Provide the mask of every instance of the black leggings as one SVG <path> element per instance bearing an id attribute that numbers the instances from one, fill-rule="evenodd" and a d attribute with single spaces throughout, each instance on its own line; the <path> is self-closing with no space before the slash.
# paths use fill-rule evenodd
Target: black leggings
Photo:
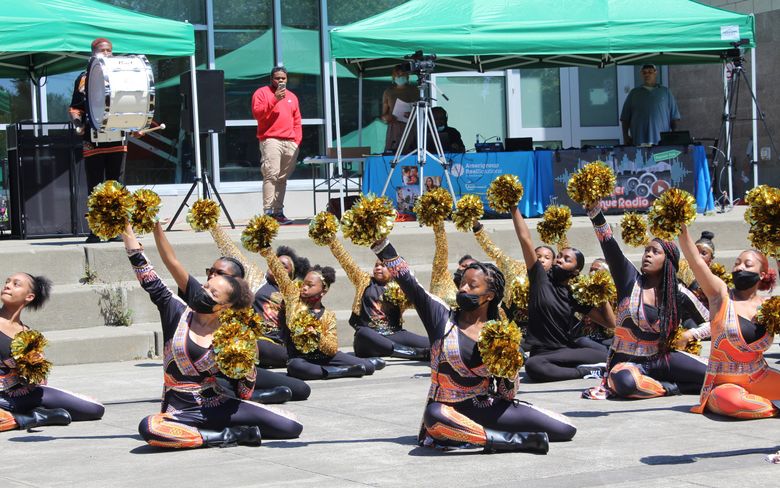
<path id="1" fill-rule="evenodd" d="M 538 352 L 532 352 L 530 357 L 525 364 L 525 370 L 528 377 L 535 382 L 545 382 L 560 381 L 581 378 L 581 373 L 575 368 L 580 365 L 605 362 L 609 350 L 592 340 L 592 347 L 563 348 L 552 350 L 542 350 Z M 591 346 L 591 344 L 583 341 L 582 345 Z"/>
<path id="2" fill-rule="evenodd" d="M 497 398 L 492 398 L 490 405 L 470 399 L 454 404 L 432 402 L 427 405 L 423 418 L 424 426 L 428 434 L 437 441 L 446 444 L 461 444 L 465 442 L 477 445 L 485 445 L 486 440 L 485 429 L 507 432 L 547 432 L 550 441 L 570 441 L 578 431 L 565 416 L 536 407 L 528 403 Z"/>
<path id="3" fill-rule="evenodd" d="M 84 158 L 86 176 L 89 193 L 99 184 L 107 180 L 116 180 L 124 184 L 126 152 L 113 152 L 115 153 L 98 154 Z"/>
<path id="4" fill-rule="evenodd" d="M 269 371 L 258 367 L 255 388 L 257 390 L 261 390 L 270 389 L 279 386 L 286 386 L 290 388 L 292 392 L 292 401 L 300 401 L 305 400 L 310 396 L 311 388 L 303 381 L 299 379 L 291 377 L 285 374 Z"/>
<path id="5" fill-rule="evenodd" d="M 698 358 L 683 352 L 674 351 L 668 355 L 668 359 L 658 358 L 651 361 L 637 362 L 626 360 L 619 362 L 620 356 L 612 360 L 612 365 L 608 377 L 608 385 L 617 396 L 637 399 L 663 396 L 667 394 L 666 388 L 659 382 L 670 382 L 676 384 L 682 394 L 698 394 L 702 387 L 706 372 L 707 363 Z"/>
<path id="6" fill-rule="evenodd" d="M 32 387 L 22 387 L 11 396 L 4 392 L 0 393 L 0 410 L 15 413 L 27 413 L 36 408 L 41 407 L 49 409 L 62 408 L 68 411 L 73 421 L 88 421 L 101 419 L 105 410 L 104 406 L 93 399 L 50 386 L 43 385 Z M 25 394 L 19 394 L 22 388 L 28 388 L 29 392 Z"/>
<path id="7" fill-rule="evenodd" d="M 288 360 L 287 350 L 285 346 L 269 340 L 262 339 L 257 341 L 259 352 L 259 357 L 258 366 L 266 368 L 285 368 Z"/>
<path id="8" fill-rule="evenodd" d="M 328 366 L 343 367 L 357 365 L 364 365 L 366 371 L 366 375 L 371 375 L 375 372 L 375 367 L 370 361 L 346 354 L 339 350 L 333 357 L 320 360 L 312 360 L 301 357 L 289 359 L 287 366 L 288 375 L 294 378 L 305 380 L 311 380 L 322 379 L 326 376 L 323 367 Z"/>
<path id="9" fill-rule="evenodd" d="M 394 349 L 394 344 L 402 345 L 417 348 L 429 348 L 430 344 L 427 338 L 405 330 L 401 330 L 392 334 L 385 336 L 368 327 L 359 327 L 355 334 L 353 343 L 355 355 L 362 358 L 375 357 L 386 357 L 391 355 Z"/>

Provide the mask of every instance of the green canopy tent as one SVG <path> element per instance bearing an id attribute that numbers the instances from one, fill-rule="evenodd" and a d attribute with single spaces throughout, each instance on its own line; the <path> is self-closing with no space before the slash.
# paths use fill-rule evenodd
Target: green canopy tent
<path id="1" fill-rule="evenodd" d="M 745 39 L 744 48 L 755 48 L 754 16 L 739 14 L 686 0 L 548 0 L 541 2 L 534 0 L 411 0 L 395 8 L 349 25 L 333 29 L 330 33 L 332 63 L 335 69 L 337 61 L 362 74 L 386 73 L 406 56 L 420 50 L 427 54 L 436 54 L 436 72 L 479 71 L 520 68 L 589 66 L 602 67 L 619 64 L 645 64 L 720 63 L 734 55 L 732 43 Z M 757 148 L 756 106 L 754 102 L 753 140 Z M 755 58 L 753 50 L 752 76 L 755 81 Z M 337 142 L 339 137 L 338 114 L 336 110 Z M 757 181 L 757 166 L 754 160 L 754 177 Z M 337 82 L 334 77 L 334 90 L 337 94 Z"/>

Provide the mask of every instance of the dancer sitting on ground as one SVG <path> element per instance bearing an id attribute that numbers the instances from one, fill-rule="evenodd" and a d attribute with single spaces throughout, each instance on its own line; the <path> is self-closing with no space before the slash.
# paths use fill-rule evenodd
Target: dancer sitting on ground
<path id="1" fill-rule="evenodd" d="M 451 310 L 441 299 L 426 292 L 414 276 L 407 263 L 385 239 L 372 247 L 414 306 L 426 329 L 431 347 L 431 385 L 419 440 L 422 445 L 458 446 L 465 443 L 484 447 L 487 452 L 500 451 L 522 451 L 547 452 L 549 441 L 567 441 L 573 439 L 576 429 L 565 417 L 514 400 L 517 389 L 518 374 L 511 378 L 494 378 L 488 372 L 478 348 L 480 334 L 486 322 L 498 319 L 498 310 L 504 291 L 504 277 L 493 264 L 472 263 L 465 270 L 456 299 L 459 308 Z"/>
<path id="2" fill-rule="evenodd" d="M 721 415 L 743 419 L 774 417 L 780 412 L 780 371 L 770 368 L 764 358 L 764 353 L 772 344 L 773 336 L 764 326 L 754 323 L 753 319 L 764 300 L 757 292 L 773 290 L 777 274 L 769 266 L 766 256 L 757 250 L 747 250 L 740 253 L 735 262 L 732 273 L 734 288 L 730 290 L 725 283 L 713 274 L 690 237 L 687 227 L 683 226 L 679 239 L 680 245 L 703 292 L 709 301 L 712 335 L 712 345 L 700 403 L 691 410 L 696 413 L 701 413 L 705 410 Z M 693 337 L 693 331 L 686 331 L 684 335 Z"/>
<path id="3" fill-rule="evenodd" d="M 599 345 L 588 343 L 576 344 L 573 332 L 578 322 L 574 312 L 580 312 L 607 328 L 614 328 L 615 319 L 609 304 L 605 304 L 596 309 L 576 303 L 568 282 L 577 276 L 584 266 L 584 256 L 579 250 L 569 247 L 562 248 L 549 272 L 544 269 L 532 240 L 530 230 L 517 207 L 511 212 L 517 236 L 520 242 L 528 272 L 530 286 L 528 308 L 529 317 L 526 343 L 530 348 L 530 355 L 525 365 L 526 373 L 531 380 L 538 382 L 559 381 L 601 375 L 602 365 L 606 360 L 606 350 Z"/>
<path id="4" fill-rule="evenodd" d="M 625 398 L 640 399 L 683 394 L 699 394 L 704 378 L 706 365 L 702 359 L 689 353 L 672 350 L 672 341 L 682 321 L 691 318 L 697 323 L 707 322 L 709 313 L 700 302 L 676 277 L 680 256 L 677 246 L 672 242 L 654 239 L 644 249 L 640 271 L 623 254 L 599 206 L 593 206 L 588 212 L 617 289 L 618 303 L 616 314 L 619 318 L 608 360 L 606 389 L 599 387 L 588 390 L 583 394 L 586 398 L 603 399 L 609 394 Z M 708 331 L 695 328 L 698 340 L 708 337 Z"/>
<path id="5" fill-rule="evenodd" d="M 129 224 L 122 236 L 130 261 L 140 283 L 160 312 L 164 343 L 164 394 L 160 413 L 146 417 L 139 423 L 139 432 L 145 441 L 153 446 L 173 448 L 192 448 L 204 446 L 259 445 L 262 437 L 283 439 L 299 437 L 303 426 L 290 414 L 248 401 L 254 389 L 256 371 L 254 367 L 243 379 L 235 380 L 229 392 L 216 381 L 219 372 L 212 344 L 213 333 L 220 327 L 219 312 L 231 308 L 239 310 L 251 305 L 251 293 L 247 283 L 242 279 L 215 273 L 196 293 L 188 292 L 193 297 L 190 306 L 186 305 L 167 288 L 148 261 Z M 189 275 L 174 274 L 174 278 L 180 288 L 187 290 Z M 166 243 L 160 241 L 160 231 L 154 233 L 158 249 L 163 249 Z M 233 396 L 233 391 L 238 392 L 239 399 Z"/>
<path id="6" fill-rule="evenodd" d="M 12 345 L 17 338 L 21 339 L 30 328 L 22 322 L 21 316 L 23 309 L 38 310 L 48 301 L 51 289 L 51 281 L 42 276 L 36 276 L 26 273 L 15 273 L 7 278 L 0 294 L 2 305 L 0 309 L 0 431 L 30 429 L 43 426 L 67 425 L 74 421 L 100 420 L 104 413 L 104 406 L 89 398 L 46 385 L 44 381 L 38 383 L 24 378 L 19 366 L 14 359 Z M 33 352 L 27 354 L 36 354 L 34 362 L 44 361 L 42 354 Z"/>

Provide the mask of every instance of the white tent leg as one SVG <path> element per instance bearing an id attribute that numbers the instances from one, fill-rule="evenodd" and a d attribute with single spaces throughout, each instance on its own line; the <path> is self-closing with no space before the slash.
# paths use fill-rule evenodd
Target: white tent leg
<path id="1" fill-rule="evenodd" d="M 358 85 L 358 146 L 361 147 L 363 146 L 362 137 L 363 121 L 362 123 L 363 109 L 363 72 L 359 72 Z"/>
<path id="2" fill-rule="evenodd" d="M 757 83 L 756 49 L 754 46 L 751 51 L 751 78 L 753 86 L 752 89 L 756 98 L 752 102 L 752 159 L 753 179 L 754 187 L 759 186 L 758 177 L 758 156 L 760 153 L 758 142 L 758 119 L 757 92 L 758 94 Z"/>
<path id="3" fill-rule="evenodd" d="M 344 188 L 346 184 L 346 180 L 343 176 L 342 165 L 342 151 L 339 108 L 338 85 L 338 81 L 336 60 L 332 58 L 333 91 L 334 112 L 336 128 L 337 169 L 340 182 L 339 189 L 340 209 L 343 216 L 344 211 Z"/>
<path id="4" fill-rule="evenodd" d="M 196 66 L 195 55 L 190 56 L 191 95 L 192 104 L 193 130 L 192 139 L 195 162 L 196 181 L 198 182 L 197 189 L 198 198 L 201 198 L 203 194 L 202 189 L 203 182 L 200 179 L 202 175 L 202 165 L 201 160 L 200 137 L 199 114 Z"/>

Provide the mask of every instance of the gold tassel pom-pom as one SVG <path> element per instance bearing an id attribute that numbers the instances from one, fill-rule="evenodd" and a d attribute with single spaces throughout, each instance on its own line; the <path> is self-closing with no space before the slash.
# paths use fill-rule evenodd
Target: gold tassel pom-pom
<path id="1" fill-rule="evenodd" d="M 701 340 L 693 339 L 687 343 L 683 349 L 683 351 L 694 355 L 700 355 L 702 348 Z M 678 327 L 674 335 L 670 340 L 668 349 L 671 351 L 678 350 L 676 347 L 676 343 L 681 337 L 685 330 L 684 328 Z"/>
<path id="2" fill-rule="evenodd" d="M 271 216 L 266 214 L 253 217 L 248 223 L 241 236 L 241 241 L 244 248 L 253 253 L 257 253 L 262 249 L 270 247 L 272 242 L 278 233 L 279 225 L 278 221 Z"/>
<path id="3" fill-rule="evenodd" d="M 683 190 L 676 188 L 672 188 L 662 193 L 659 198 L 655 200 L 648 214 L 651 233 L 657 237 L 664 240 L 674 240 L 680 232 L 683 224 L 688 225 L 693 222 L 696 216 L 696 202 L 694 197 L 689 193 Z"/>
<path id="4" fill-rule="evenodd" d="M 297 350 L 304 354 L 308 354 L 315 351 L 319 348 L 320 333 L 321 327 L 320 321 L 307 310 L 305 309 L 297 312 L 289 325 L 290 334 L 294 345 Z"/>
<path id="5" fill-rule="evenodd" d="M 624 243 L 631 247 L 643 247 L 647 245 L 649 241 L 649 238 L 647 234 L 647 219 L 642 215 L 635 213 L 626 213 L 621 220 L 620 224 L 621 230 L 621 237 Z"/>
<path id="6" fill-rule="evenodd" d="M 517 207 L 523 196 L 524 192 L 523 186 L 519 179 L 516 175 L 509 174 L 505 174 L 496 178 L 489 186 L 487 192 L 487 199 L 489 204 L 492 209 L 499 213 L 508 213 Z"/>
<path id="7" fill-rule="evenodd" d="M 491 320 L 484 324 L 478 340 L 478 348 L 483 361 L 488 371 L 492 376 L 511 379 L 516 377 L 524 361 L 520 348 L 522 337 L 520 330 L 514 322 L 503 320 Z"/>
<path id="8" fill-rule="evenodd" d="M 232 324 L 236 324 L 253 339 L 259 339 L 264 333 L 263 319 L 251 306 L 240 310 L 232 309 L 227 309 L 222 311 L 219 316 L 219 320 L 222 327 L 228 327 Z"/>
<path id="9" fill-rule="evenodd" d="M 601 161 L 595 161 L 584 166 L 578 171 L 573 174 L 567 185 L 567 193 L 572 200 L 581 204 L 590 206 L 611 195 L 614 191 L 616 183 L 616 177 L 611 168 Z"/>
<path id="10" fill-rule="evenodd" d="M 214 333 L 212 344 L 216 363 L 220 371 L 228 377 L 234 379 L 241 379 L 252 373 L 258 358 L 256 338 L 236 320 L 231 320 L 221 325 Z"/>
<path id="11" fill-rule="evenodd" d="M 383 294 L 383 300 L 389 303 L 402 309 L 407 308 L 408 305 L 407 298 L 403 291 L 396 281 L 389 281 L 385 287 L 385 290 Z"/>
<path id="12" fill-rule="evenodd" d="M 754 320 L 756 324 L 763 326 L 770 335 L 774 335 L 780 333 L 780 296 L 774 296 L 763 302 L 758 310 Z"/>
<path id="13" fill-rule="evenodd" d="M 451 195 L 445 188 L 439 187 L 422 194 L 416 201 L 413 210 L 417 217 L 418 222 L 422 225 L 430 227 L 442 222 L 448 218 L 452 212 L 453 200 Z"/>
<path id="14" fill-rule="evenodd" d="M 513 308 L 515 319 L 521 322 L 527 322 L 529 318 L 528 311 L 529 307 L 530 287 L 530 283 L 526 276 L 522 275 L 514 278 L 508 286 L 508 292 L 505 293 L 507 305 Z"/>
<path id="15" fill-rule="evenodd" d="M 542 241 L 551 245 L 558 245 L 565 248 L 567 244 L 566 237 L 567 232 L 572 225 L 571 218 L 571 211 L 569 207 L 561 205 L 551 205 L 545 210 L 542 221 L 537 224 L 537 231 Z"/>
<path id="16" fill-rule="evenodd" d="M 472 194 L 466 194 L 456 203 L 456 208 L 452 215 L 453 221 L 458 230 L 464 232 L 471 232 L 473 228 L 484 215 L 484 206 L 480 197 Z"/>
<path id="17" fill-rule="evenodd" d="M 191 207 L 187 215 L 186 220 L 190 225 L 192 229 L 198 232 L 210 230 L 217 226 L 220 215 L 220 208 L 216 201 L 208 199 L 197 199 Z"/>
<path id="18" fill-rule="evenodd" d="M 341 222 L 343 235 L 357 245 L 364 246 L 370 246 L 388 236 L 392 230 L 397 215 L 390 200 L 386 197 L 377 197 L 373 195 L 363 195 L 344 215 Z"/>
<path id="19" fill-rule="evenodd" d="M 687 260 L 681 257 L 678 264 L 678 270 L 676 274 L 677 279 L 687 287 L 690 287 L 693 282 L 695 281 L 695 277 L 691 268 Z"/>
<path id="20" fill-rule="evenodd" d="M 48 342 L 40 332 L 35 330 L 26 330 L 16 334 L 11 342 L 11 356 L 16 364 L 18 374 L 29 384 L 37 385 L 45 383 L 52 366 L 51 362 L 45 359 L 44 350 Z"/>
<path id="21" fill-rule="evenodd" d="M 601 269 L 589 275 L 581 275 L 571 282 L 572 296 L 578 303 L 592 307 L 598 307 L 608 302 L 613 302 L 617 297 L 616 287 L 609 271 Z"/>
<path id="22" fill-rule="evenodd" d="M 745 220 L 750 226 L 748 238 L 754 247 L 769 257 L 780 258 L 780 189 L 765 185 L 761 185 L 747 192 L 746 201 L 749 206 L 745 214 Z"/>
<path id="23" fill-rule="evenodd" d="M 140 189 L 132 194 L 134 205 L 130 221 L 133 228 L 137 233 L 144 234 L 152 232 L 158 219 L 157 216 L 161 206 L 161 199 L 157 193 L 148 189 Z"/>
<path id="24" fill-rule="evenodd" d="M 721 264 L 713 261 L 710 265 L 710 270 L 713 275 L 721 279 L 729 288 L 733 288 L 733 281 L 732 274 L 726 270 L 726 268 Z"/>
<path id="25" fill-rule="evenodd" d="M 339 222 L 335 215 L 326 211 L 324 211 L 317 214 L 310 222 L 308 234 L 311 239 L 319 246 L 327 246 L 335 237 L 339 228 Z"/>
<path id="26" fill-rule="evenodd" d="M 88 208 L 87 219 L 90 230 L 103 241 L 116 237 L 123 232 L 130 218 L 134 201 L 129 191 L 117 181 L 108 180 L 96 186 L 90 195 L 87 204 Z"/>

